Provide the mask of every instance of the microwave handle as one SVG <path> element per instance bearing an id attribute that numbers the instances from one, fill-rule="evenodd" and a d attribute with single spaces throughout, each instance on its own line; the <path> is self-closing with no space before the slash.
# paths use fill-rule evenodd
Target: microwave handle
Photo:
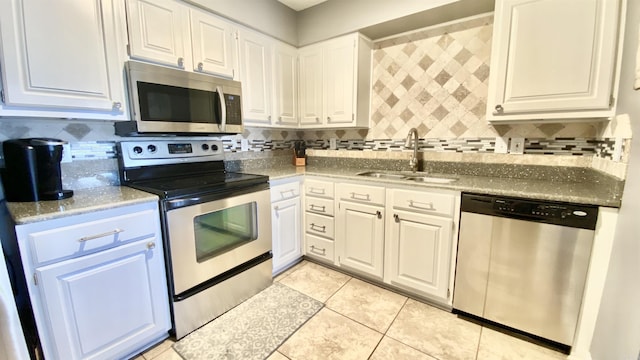
<path id="1" fill-rule="evenodd" d="M 218 94 L 220 103 L 221 113 L 221 117 L 222 117 L 220 126 L 220 130 L 221 132 L 225 132 L 226 130 L 226 126 L 227 118 L 225 102 L 224 94 L 222 88 L 222 86 L 216 86 L 216 90 Z"/>

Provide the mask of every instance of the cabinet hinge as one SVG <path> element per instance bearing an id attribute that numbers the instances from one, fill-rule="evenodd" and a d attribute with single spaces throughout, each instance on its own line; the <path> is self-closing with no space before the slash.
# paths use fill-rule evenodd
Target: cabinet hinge
<path id="1" fill-rule="evenodd" d="M 131 55 L 131 49 L 130 44 L 127 44 L 126 47 L 127 53 L 130 57 Z"/>
<path id="2" fill-rule="evenodd" d="M 37 273 L 34 273 L 33 276 L 33 280 L 35 285 L 37 286 L 38 284 L 38 280 Z"/>
<path id="3" fill-rule="evenodd" d="M 4 90 L 0 89 L 0 101 L 3 103 L 5 103 L 5 97 Z"/>
<path id="4" fill-rule="evenodd" d="M 447 289 L 447 298 L 450 298 L 450 289 Z"/>
<path id="5" fill-rule="evenodd" d="M 356 114 L 352 113 L 352 121 L 355 121 L 355 115 Z"/>
<path id="6" fill-rule="evenodd" d="M 609 106 L 610 108 L 614 106 L 616 98 L 615 100 L 615 97 L 612 95 L 614 94 L 610 95 L 610 101 Z"/>

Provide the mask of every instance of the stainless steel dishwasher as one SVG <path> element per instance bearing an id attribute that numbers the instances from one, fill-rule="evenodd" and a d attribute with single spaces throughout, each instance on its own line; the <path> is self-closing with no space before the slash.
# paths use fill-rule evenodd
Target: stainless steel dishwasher
<path id="1" fill-rule="evenodd" d="M 456 313 L 467 314 L 542 338 L 567 351 L 572 345 L 582 301 L 598 211 L 598 207 L 484 195 L 462 194 L 461 215 L 453 307 Z"/>

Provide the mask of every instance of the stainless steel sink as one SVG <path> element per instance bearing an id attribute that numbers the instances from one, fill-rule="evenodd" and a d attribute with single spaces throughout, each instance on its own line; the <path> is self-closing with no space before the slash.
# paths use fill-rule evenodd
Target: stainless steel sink
<path id="1" fill-rule="evenodd" d="M 447 183 L 451 183 L 457 181 L 458 179 L 454 177 L 434 176 L 434 175 L 425 173 L 401 172 L 390 172 L 372 171 L 356 174 L 359 176 L 371 177 L 383 179 L 387 179 L 404 180 L 427 183 L 438 183 L 442 184 Z"/>

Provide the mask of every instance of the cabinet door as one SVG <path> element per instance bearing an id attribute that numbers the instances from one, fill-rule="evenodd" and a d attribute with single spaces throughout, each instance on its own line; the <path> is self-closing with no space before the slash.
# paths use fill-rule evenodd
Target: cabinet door
<path id="1" fill-rule="evenodd" d="M 273 124 L 283 126 L 296 127 L 298 123 L 298 99 L 297 95 L 298 79 L 298 66 L 297 49 L 293 47 L 283 44 L 277 44 L 274 49 L 274 84 L 275 88 L 274 95 L 274 108 L 275 120 Z"/>
<path id="2" fill-rule="evenodd" d="M 45 312 L 50 324 L 49 334 L 53 337 L 54 351 L 52 358 L 67 359 L 94 358 L 98 359 L 121 358 L 137 350 L 140 345 L 152 341 L 170 328 L 170 324 L 161 239 L 149 238 L 90 255 L 35 269 L 44 302 Z"/>
<path id="3" fill-rule="evenodd" d="M 387 241 L 386 278 L 388 278 L 391 284 L 407 288 L 415 292 L 431 297 L 435 297 L 446 301 L 448 297 L 448 291 L 453 223 L 451 219 L 394 210 L 393 216 L 389 218 L 388 225 L 390 229 Z"/>
<path id="4" fill-rule="evenodd" d="M 8 109 L 14 107 L 61 110 L 68 109 L 91 110 L 109 113 L 115 119 L 124 119 L 124 85 L 122 75 L 122 41 L 118 20 L 122 15 L 118 12 L 119 6 L 110 0 L 70 0 L 64 1 L 0 0 L 0 28 L 2 47 L 2 67 L 4 102 Z"/>
<path id="5" fill-rule="evenodd" d="M 321 46 L 317 45 L 303 48 L 299 50 L 300 80 L 300 95 L 299 99 L 300 107 L 300 126 L 317 126 L 323 124 L 323 105 L 324 101 L 323 82 L 324 77 L 323 68 L 323 54 Z"/>
<path id="6" fill-rule="evenodd" d="M 273 269 L 274 273 L 280 270 L 298 259 L 302 256 L 301 241 L 301 201 L 299 197 L 275 202 L 272 206 L 272 224 L 273 246 Z"/>
<path id="7" fill-rule="evenodd" d="M 326 45 L 324 61 L 325 79 L 326 83 L 325 93 L 326 125 L 330 127 L 334 125 L 347 124 L 353 123 L 355 119 L 354 109 L 355 89 L 356 78 L 355 77 L 355 71 L 356 65 L 355 61 L 356 41 L 353 36 L 348 36 L 330 41 Z"/>
<path id="8" fill-rule="evenodd" d="M 382 280 L 383 272 L 384 228 L 384 209 L 380 207 L 340 201 L 339 205 L 338 214 L 336 218 L 337 233 L 335 241 L 338 253 L 338 261 L 340 265 L 364 272 Z"/>
<path id="9" fill-rule="evenodd" d="M 132 58 L 145 60 L 183 69 L 191 66 L 191 50 L 186 48 L 189 44 L 189 16 L 187 7 L 177 1 L 171 0 L 128 0 L 127 5 L 129 32 L 129 51 Z"/>
<path id="10" fill-rule="evenodd" d="M 267 125 L 271 124 L 271 111 L 272 91 L 271 74 L 272 70 L 271 63 L 271 53 L 272 49 L 271 40 L 265 36 L 255 32 L 247 30 L 241 30 L 239 34 L 240 60 L 240 76 L 242 83 L 242 96 L 243 116 L 246 124 L 263 125 Z"/>
<path id="11" fill-rule="evenodd" d="M 487 117 L 491 120 L 506 120 L 520 118 L 553 118 L 575 116 L 574 112 L 581 112 L 610 110 L 616 59 L 619 0 L 583 0 L 578 7 L 575 0 L 502 0 L 496 2 L 496 10 Z"/>
<path id="12" fill-rule="evenodd" d="M 230 78 L 234 78 L 234 64 L 235 58 L 234 54 L 236 46 L 235 35 L 231 24 L 215 16 L 203 11 L 195 9 L 190 9 L 191 31 L 191 46 L 193 54 L 193 59 L 194 71 L 196 71 L 218 75 Z"/>

